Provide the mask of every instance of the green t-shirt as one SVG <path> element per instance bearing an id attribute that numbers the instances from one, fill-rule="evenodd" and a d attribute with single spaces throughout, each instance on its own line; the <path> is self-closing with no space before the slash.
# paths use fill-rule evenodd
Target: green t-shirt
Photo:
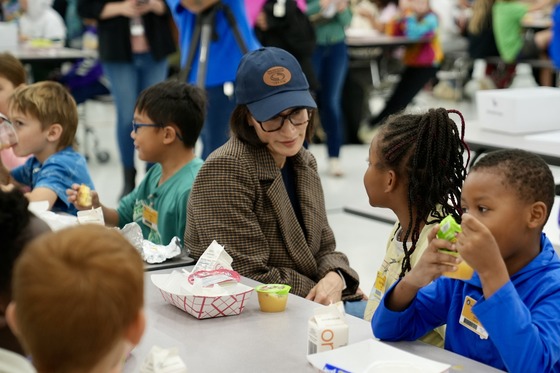
<path id="1" fill-rule="evenodd" d="M 492 9 L 493 25 L 493 29 L 497 47 L 501 58 L 506 62 L 514 62 L 522 48 L 524 42 L 521 21 L 528 11 L 528 5 L 523 3 L 498 1 L 494 4 Z"/>
<path id="2" fill-rule="evenodd" d="M 196 157 L 172 176 L 162 185 L 158 186 L 162 171 L 161 164 L 156 164 L 150 168 L 143 180 L 131 193 L 122 198 L 117 209 L 119 217 L 119 224 L 121 228 L 132 221 L 139 224 L 142 230 L 144 238 L 157 244 L 167 245 L 175 235 L 182 240 L 186 223 L 186 207 L 193 183 L 203 163 L 202 159 Z M 143 218 L 144 211 L 157 211 L 157 225 L 151 227 Z"/>
<path id="3" fill-rule="evenodd" d="M 330 45 L 342 42 L 345 40 L 345 28 L 349 26 L 352 18 L 352 14 L 349 8 L 346 8 L 343 12 L 338 12 L 331 18 L 318 23 L 315 25 L 316 39 L 316 43 L 323 46 Z M 318 0 L 307 0 L 307 15 L 311 17 L 317 16 L 321 12 L 320 1 Z"/>

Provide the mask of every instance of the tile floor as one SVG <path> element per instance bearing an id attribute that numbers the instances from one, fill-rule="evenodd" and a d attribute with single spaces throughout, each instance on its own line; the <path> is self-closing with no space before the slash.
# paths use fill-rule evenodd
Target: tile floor
<path id="1" fill-rule="evenodd" d="M 338 249 L 348 255 L 351 264 L 360 275 L 362 289 L 368 294 L 373 284 L 376 271 L 383 257 L 385 247 L 392 225 L 352 214 L 343 211 L 344 206 L 359 205 L 366 209 L 370 209 L 363 183 L 363 175 L 365 171 L 369 145 L 349 145 L 342 148 L 341 161 L 346 173 L 343 178 L 332 178 L 326 174 L 327 159 L 326 150 L 323 145 L 312 145 L 310 149 L 316 156 L 319 166 L 319 171 L 323 178 L 323 183 L 329 220 L 336 236 Z M 101 142 L 100 146 L 110 154 L 110 161 L 102 165 L 95 157 L 90 157 L 89 166 L 102 203 L 116 207 L 122 186 L 122 178 L 114 134 L 114 106 L 110 103 L 86 102 L 85 118 L 93 126 Z M 463 113 L 466 120 L 475 119 L 476 111 L 473 104 L 467 101 L 460 102 L 435 100 L 430 94 L 420 93 L 416 99 L 410 110 L 426 109 L 430 107 L 441 107 L 457 109 Z M 79 132 L 78 140 L 83 142 L 83 132 Z M 138 181 L 144 174 L 139 171 Z M 138 170 L 143 168 L 138 160 Z"/>

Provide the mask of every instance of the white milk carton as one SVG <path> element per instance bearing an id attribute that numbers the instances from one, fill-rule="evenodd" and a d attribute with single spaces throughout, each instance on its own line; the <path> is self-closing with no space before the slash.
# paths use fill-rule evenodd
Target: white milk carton
<path id="1" fill-rule="evenodd" d="M 477 91 L 476 100 L 478 115 L 478 120 L 480 127 L 489 130 L 513 134 L 518 134 L 556 130 L 560 130 L 560 89 L 549 87 L 535 87 L 531 88 L 504 89 Z"/>
<path id="2" fill-rule="evenodd" d="M 5 22 L 0 22 L 0 52 L 8 51 L 12 51 L 18 48 L 18 31 L 17 24 L 10 22 L 11 23 Z"/>
<path id="3" fill-rule="evenodd" d="M 338 302 L 327 307 L 316 308 L 314 311 L 314 316 L 309 319 L 308 326 L 308 354 L 313 354 L 319 352 L 331 350 L 348 345 L 349 328 L 345 318 L 344 308 L 342 302 Z"/>

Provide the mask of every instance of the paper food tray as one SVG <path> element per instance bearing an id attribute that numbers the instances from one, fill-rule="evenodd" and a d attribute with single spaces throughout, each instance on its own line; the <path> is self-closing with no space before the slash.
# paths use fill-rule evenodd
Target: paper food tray
<path id="1" fill-rule="evenodd" d="M 246 305 L 254 289 L 243 284 L 238 284 L 232 287 L 232 293 L 228 295 L 216 296 L 206 296 L 188 295 L 170 292 L 164 288 L 169 275 L 167 274 L 155 274 L 151 276 L 152 282 L 160 291 L 164 300 L 168 303 L 199 319 L 236 315 L 240 314 Z"/>
<path id="2" fill-rule="evenodd" d="M 322 371 L 326 364 L 328 364 L 352 373 L 379 373 L 383 372 L 400 373 L 438 373 L 447 372 L 451 366 L 443 363 L 428 359 L 406 352 L 373 339 L 369 339 L 361 342 L 342 347 L 332 350 L 318 353 L 307 356 L 308 361 L 316 368 Z"/>

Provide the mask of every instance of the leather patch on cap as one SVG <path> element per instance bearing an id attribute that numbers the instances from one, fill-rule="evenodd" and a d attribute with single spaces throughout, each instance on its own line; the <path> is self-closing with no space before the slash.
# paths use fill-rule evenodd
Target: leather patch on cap
<path id="1" fill-rule="evenodd" d="M 263 75 L 263 80 L 266 85 L 271 86 L 278 86 L 286 84 L 291 80 L 291 75 L 290 71 L 286 68 L 282 66 L 276 66 L 268 69 Z"/>

